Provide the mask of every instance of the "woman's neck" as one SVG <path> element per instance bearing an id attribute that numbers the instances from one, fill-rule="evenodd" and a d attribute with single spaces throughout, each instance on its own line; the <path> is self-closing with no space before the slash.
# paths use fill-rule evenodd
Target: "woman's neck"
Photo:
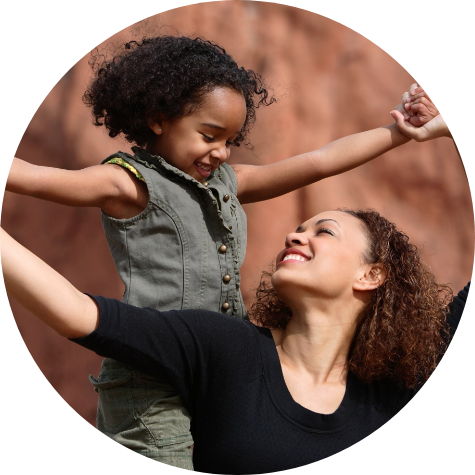
<path id="1" fill-rule="evenodd" d="M 316 383 L 323 383 L 327 381 L 335 381 L 346 377 L 346 365 L 351 344 L 356 331 L 356 324 L 358 312 L 353 305 L 348 308 L 339 307 L 330 309 L 328 305 L 326 308 L 307 308 L 293 309 L 293 316 L 284 330 L 274 331 L 273 334 L 282 364 L 297 371 L 309 373 Z"/>

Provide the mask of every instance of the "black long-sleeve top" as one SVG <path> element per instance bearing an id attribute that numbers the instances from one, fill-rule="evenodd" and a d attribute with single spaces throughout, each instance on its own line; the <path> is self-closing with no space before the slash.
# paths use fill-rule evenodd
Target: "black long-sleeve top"
<path id="1" fill-rule="evenodd" d="M 194 440 L 194 465 L 196 471 L 227 474 L 267 473 L 293 468 L 317 461 L 336 453 L 359 441 L 380 427 L 398 412 L 414 396 L 414 391 L 402 387 L 391 381 L 361 382 L 350 372 L 347 378 L 346 392 L 338 409 L 332 414 L 326 415 L 313 412 L 295 402 L 286 387 L 275 344 L 269 330 L 257 327 L 251 323 L 209 311 L 193 310 L 160 312 L 153 309 L 141 309 L 110 299 L 95 297 L 100 313 L 100 321 L 97 330 L 85 337 L 73 341 L 102 355 L 113 358 L 176 387 L 192 417 L 191 429 Z M 469 290 L 469 283 L 452 302 L 447 320 L 452 332 L 457 328 Z"/>

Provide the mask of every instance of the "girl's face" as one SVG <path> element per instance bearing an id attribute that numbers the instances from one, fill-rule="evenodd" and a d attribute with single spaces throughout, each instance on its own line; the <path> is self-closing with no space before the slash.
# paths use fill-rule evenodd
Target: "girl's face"
<path id="1" fill-rule="evenodd" d="M 161 156 L 169 163 L 200 182 L 206 180 L 213 171 L 229 158 L 231 146 L 241 129 L 246 119 L 246 105 L 244 97 L 235 90 L 223 87 L 215 89 L 204 96 L 202 104 L 193 113 L 175 120 L 163 120 L 149 124 L 156 135 L 154 142 L 146 148 L 150 153 Z"/>
<path id="2" fill-rule="evenodd" d="M 307 221 L 297 228 L 296 232 L 287 235 L 284 249 L 278 255 L 276 261 L 276 270 L 272 278 L 272 283 L 280 298 L 291 307 L 291 302 L 303 299 L 336 299 L 344 295 L 351 296 L 355 290 L 366 290 L 365 283 L 367 278 L 371 278 L 370 273 L 372 266 L 364 262 L 363 256 L 367 245 L 367 241 L 360 221 L 347 213 L 336 211 L 322 213 Z M 366 289 L 371 291 L 371 285 Z"/>

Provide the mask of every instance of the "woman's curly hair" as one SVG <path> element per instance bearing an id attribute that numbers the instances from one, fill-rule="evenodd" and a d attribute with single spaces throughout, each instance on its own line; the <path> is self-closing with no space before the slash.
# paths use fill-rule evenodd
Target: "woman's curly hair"
<path id="1" fill-rule="evenodd" d="M 383 265 L 387 275 L 384 283 L 374 290 L 370 301 L 359 317 L 357 328 L 348 357 L 348 369 L 363 381 L 370 381 L 385 378 L 392 379 L 410 388 L 418 387 L 425 382 L 435 368 L 445 350 L 448 340 L 446 317 L 448 305 L 453 296 L 450 287 L 438 284 L 432 272 L 422 263 L 416 247 L 410 243 L 408 237 L 393 224 L 373 210 L 360 210 L 338 209 L 360 219 L 368 244 L 363 258 L 367 263 Z M 270 282 L 271 272 L 264 272 L 256 294 L 256 300 L 250 311 L 250 318 L 259 325 L 270 328 L 285 328 L 292 315 L 291 311 L 278 297 Z"/>
<path id="2" fill-rule="evenodd" d="M 85 92 L 83 98 L 84 103 L 91 107 L 96 126 L 105 126 L 109 131 L 109 136 L 114 137 L 122 133 L 128 141 L 143 147 L 153 137 L 153 133 L 147 124 L 148 120 L 161 116 L 169 120 L 180 118 L 192 112 L 201 102 L 204 95 L 217 87 L 229 87 L 244 95 L 247 111 L 245 124 L 233 144 L 238 145 L 244 141 L 255 120 L 257 106 L 274 103 L 276 98 L 270 96 L 259 74 L 241 67 L 218 45 L 198 37 L 193 39 L 188 37 L 160 36 L 152 38 L 143 38 L 141 42 L 131 41 L 125 44 L 122 52 L 109 60 L 98 61 L 98 54 L 94 57 L 92 66 L 96 73 L 96 77 Z"/>

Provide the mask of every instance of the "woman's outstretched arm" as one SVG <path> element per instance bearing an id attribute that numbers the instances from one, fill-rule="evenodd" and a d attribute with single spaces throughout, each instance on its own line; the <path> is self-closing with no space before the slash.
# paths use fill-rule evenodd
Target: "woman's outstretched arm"
<path id="1" fill-rule="evenodd" d="M 41 320 L 61 335 L 68 338 L 79 338 L 89 334 L 95 330 L 98 324 L 99 314 L 95 302 L 89 297 L 78 290 L 68 281 L 48 265 L 17 242 L 0 227 L 0 244 L 2 265 L 7 293 Z"/>

